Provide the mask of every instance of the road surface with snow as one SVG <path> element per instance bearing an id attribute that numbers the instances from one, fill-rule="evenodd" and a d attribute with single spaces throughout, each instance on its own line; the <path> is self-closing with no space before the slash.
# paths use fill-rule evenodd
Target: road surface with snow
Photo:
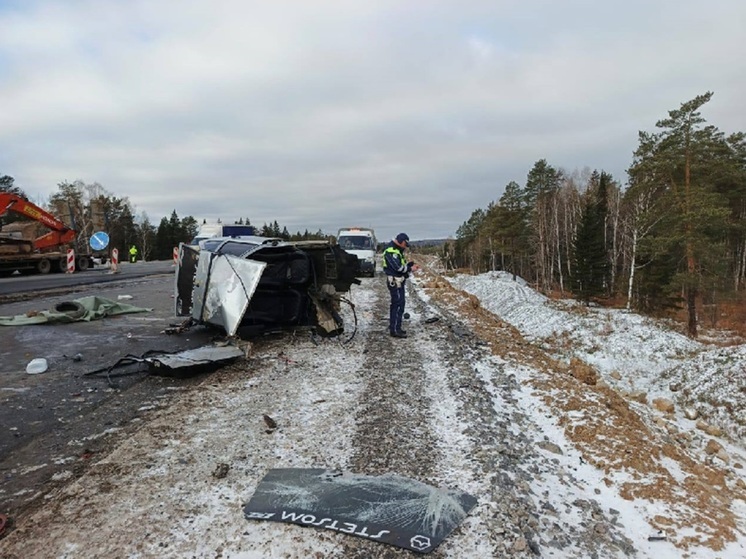
<path id="1" fill-rule="evenodd" d="M 388 293 L 381 278 L 366 279 L 348 294 L 355 307 L 357 330 L 351 341 L 313 338 L 304 332 L 252 341 L 245 358 L 188 387 L 165 405 L 154 400 L 141 425 L 123 434 L 103 431 L 98 436 L 115 440 L 111 451 L 76 474 L 76 448 L 63 449 L 49 459 L 70 464 L 68 478 L 21 518 L 0 542 L 0 557 L 93 557 L 370 558 L 416 556 L 411 552 L 331 530 L 245 519 L 242 508 L 270 468 L 329 468 L 369 475 L 392 474 L 471 493 L 479 504 L 430 556 L 446 558 L 523 557 L 585 558 L 589 557 L 734 558 L 746 556 L 746 451 L 743 445 L 746 395 L 742 345 L 696 343 L 662 325 L 629 313 L 581 307 L 566 301 L 550 301 L 503 274 L 443 277 L 433 265 L 420 271 L 408 287 L 408 339 L 387 337 Z M 354 323 L 350 308 L 345 309 L 348 326 Z M 266 415 L 277 424 L 268 430 Z"/>

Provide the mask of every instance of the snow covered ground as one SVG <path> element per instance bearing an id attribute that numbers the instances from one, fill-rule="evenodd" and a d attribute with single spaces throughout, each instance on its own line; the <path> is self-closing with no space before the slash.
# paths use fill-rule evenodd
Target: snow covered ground
<path id="1" fill-rule="evenodd" d="M 0 557 L 87 558 L 91 557 L 366 558 L 416 556 L 406 551 L 335 531 L 245 519 L 242 509 L 269 468 L 335 468 L 368 475 L 393 474 L 468 492 L 478 498 L 478 505 L 430 556 L 443 558 L 528 557 L 580 558 L 605 557 L 736 559 L 746 557 L 746 483 L 744 346 L 718 347 L 696 343 L 660 324 L 633 314 L 548 300 L 521 283 L 499 273 L 445 278 L 426 266 L 409 286 L 407 340 L 393 340 L 386 335 L 387 293 L 381 278 L 366 279 L 348 295 L 355 305 L 358 329 L 350 344 L 298 335 L 254 341 L 249 357 L 206 378 L 200 385 L 187 389 L 174 404 L 163 407 L 155 397 L 142 422 L 118 442 L 114 450 L 54 493 L 0 542 Z M 89 441 L 80 441 L 50 459 L 74 462 Z M 654 404 L 656 399 L 669 399 L 674 408 Z M 266 414 L 278 424 L 267 430 Z"/>
<path id="2" fill-rule="evenodd" d="M 607 383 L 622 391 L 646 393 L 649 401 L 659 397 L 672 399 L 678 405 L 676 416 L 684 429 L 692 427 L 691 421 L 683 417 L 683 408 L 697 409 L 698 415 L 719 426 L 735 441 L 742 443 L 746 440 L 746 344 L 732 345 L 725 347 L 697 342 L 670 328 L 670 324 L 627 311 L 584 306 L 573 300 L 553 301 L 532 289 L 520 278 L 515 281 L 506 272 L 493 272 L 476 276 L 460 275 L 451 279 L 453 285 L 478 297 L 482 306 L 517 328 L 525 338 L 534 342 L 559 359 L 567 361 L 575 356 L 597 368 Z"/>

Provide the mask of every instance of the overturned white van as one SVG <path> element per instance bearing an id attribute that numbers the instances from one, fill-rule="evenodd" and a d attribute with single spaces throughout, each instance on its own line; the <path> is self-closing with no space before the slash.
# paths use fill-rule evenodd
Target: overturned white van
<path id="1" fill-rule="evenodd" d="M 345 331 L 340 309 L 341 294 L 350 290 L 351 285 L 360 283 L 355 274 L 358 267 L 357 258 L 327 240 L 292 243 L 265 237 L 221 237 L 204 240 L 200 246 L 180 244 L 175 283 L 175 315 L 188 316 L 194 322 L 224 329 L 228 335 L 248 338 L 287 329 L 307 327 L 322 335 L 337 335 Z"/>

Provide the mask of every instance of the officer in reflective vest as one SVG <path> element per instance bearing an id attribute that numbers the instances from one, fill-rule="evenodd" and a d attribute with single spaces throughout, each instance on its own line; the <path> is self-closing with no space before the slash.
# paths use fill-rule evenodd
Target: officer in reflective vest
<path id="1" fill-rule="evenodd" d="M 404 255 L 404 251 L 409 245 L 409 238 L 406 233 L 400 233 L 390 242 L 383 252 L 382 268 L 384 272 L 391 298 L 389 322 L 389 335 L 396 338 L 406 338 L 408 334 L 401 328 L 405 305 L 405 283 L 411 271 L 418 269 L 412 261 L 407 262 Z"/>

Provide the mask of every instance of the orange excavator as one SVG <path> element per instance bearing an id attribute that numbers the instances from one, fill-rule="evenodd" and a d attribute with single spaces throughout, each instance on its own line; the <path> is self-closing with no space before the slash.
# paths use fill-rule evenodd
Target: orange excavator
<path id="1" fill-rule="evenodd" d="M 61 221 L 48 212 L 16 194 L 8 193 L 0 193 L 0 217 L 11 211 L 32 219 L 52 230 L 36 239 L 21 238 L 0 230 L 0 272 L 6 275 L 17 270 L 23 273 L 48 273 L 52 271 L 64 271 L 67 267 L 67 245 L 75 241 L 78 232 L 68 227 Z M 92 265 L 91 255 L 77 255 L 75 260 L 76 270 L 85 270 Z"/>

